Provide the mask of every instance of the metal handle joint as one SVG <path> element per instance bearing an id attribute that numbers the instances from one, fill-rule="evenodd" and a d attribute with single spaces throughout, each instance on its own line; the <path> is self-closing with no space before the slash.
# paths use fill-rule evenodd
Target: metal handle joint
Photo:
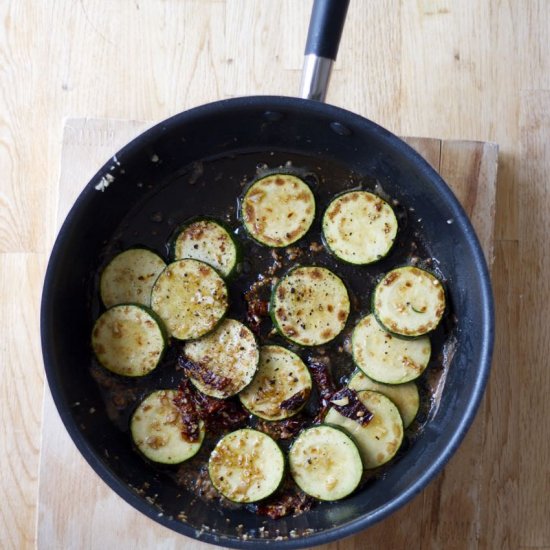
<path id="1" fill-rule="evenodd" d="M 328 58 L 318 56 L 314 54 L 309 54 L 304 57 L 304 63 L 302 72 L 302 76 L 300 88 L 300 97 L 307 99 L 311 99 L 324 102 L 327 92 L 332 69 L 334 61 Z"/>

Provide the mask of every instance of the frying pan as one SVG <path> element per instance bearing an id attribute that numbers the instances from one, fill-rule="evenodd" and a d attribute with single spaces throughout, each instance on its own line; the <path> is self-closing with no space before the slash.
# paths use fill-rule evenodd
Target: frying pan
<path id="1" fill-rule="evenodd" d="M 69 213 L 54 244 L 44 283 L 41 312 L 42 347 L 47 379 L 60 416 L 80 452 L 102 479 L 130 505 L 172 530 L 210 543 L 239 548 L 261 548 L 277 539 L 277 547 L 296 548 L 325 543 L 355 533 L 388 516 L 422 490 L 451 457 L 470 426 L 482 396 L 490 368 L 494 328 L 492 295 L 487 267 L 478 240 L 467 217 L 451 191 L 434 170 L 402 140 L 368 119 L 322 102 L 335 56 L 347 8 L 347 1 L 315 1 L 307 44 L 301 98 L 260 96 L 231 99 L 212 103 L 178 114 L 142 134 L 111 158 L 86 186 Z M 143 244 L 166 256 L 165 244 L 176 223 L 200 213 L 223 217 L 235 230 L 247 253 L 261 257 L 265 252 L 241 235 L 235 210 L 242 182 L 252 180 L 260 166 L 290 165 L 306 171 L 317 198 L 320 212 L 332 194 L 354 186 L 375 187 L 395 200 L 400 213 L 401 242 L 391 257 L 372 268 L 341 268 L 357 301 L 355 316 L 366 310 L 373 280 L 391 266 L 411 259 L 407 244 L 412 238 L 445 280 L 449 307 L 435 363 L 427 369 L 439 373 L 437 392 L 416 438 L 390 467 L 351 497 L 335 503 L 322 503 L 302 515 L 273 520 L 238 509 L 222 509 L 194 498 L 174 482 L 173 476 L 149 465 L 132 449 L 125 417 L 105 404 L 100 387 L 91 375 L 94 362 L 89 342 L 92 323 L 102 311 L 97 295 L 97 273 L 114 254 L 132 245 Z M 155 377 L 137 383 L 142 392 L 148 386 L 177 385 L 177 376 L 171 368 L 161 367 Z M 231 292 L 241 291 L 238 277 Z M 237 304 L 232 314 L 243 316 Z"/>

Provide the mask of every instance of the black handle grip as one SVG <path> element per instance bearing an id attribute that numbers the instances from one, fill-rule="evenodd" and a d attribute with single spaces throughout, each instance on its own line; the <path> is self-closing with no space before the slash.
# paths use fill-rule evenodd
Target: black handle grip
<path id="1" fill-rule="evenodd" d="M 349 4 L 349 0 L 314 0 L 305 49 L 305 55 L 314 54 L 320 57 L 336 60 L 339 45 Z"/>

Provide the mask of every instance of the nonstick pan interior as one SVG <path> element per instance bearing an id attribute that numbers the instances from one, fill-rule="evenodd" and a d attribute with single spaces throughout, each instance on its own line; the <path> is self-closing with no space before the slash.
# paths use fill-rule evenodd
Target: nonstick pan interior
<path id="1" fill-rule="evenodd" d="M 61 229 L 48 266 L 42 305 L 42 343 L 48 381 L 61 417 L 78 448 L 100 476 L 129 503 L 157 521 L 188 536 L 232 547 L 256 547 L 281 536 L 277 545 L 292 547 L 312 546 L 349 535 L 385 517 L 419 492 L 451 456 L 471 423 L 483 392 L 489 369 L 493 335 L 493 312 L 489 279 L 482 253 L 470 224 L 451 192 L 437 174 L 403 142 L 373 123 L 341 109 L 307 100 L 272 97 L 254 97 L 217 102 L 177 115 L 146 132 L 110 159 L 83 191 Z M 124 416 L 105 404 L 99 385 L 93 377 L 93 360 L 89 342 L 91 327 L 101 310 L 97 297 L 97 272 L 114 253 L 138 243 L 154 248 L 166 257 L 165 243 L 177 223 L 201 213 L 222 217 L 235 229 L 239 226 L 236 216 L 237 200 L 245 184 L 259 171 L 288 162 L 307 176 L 322 207 L 334 193 L 358 186 L 380 190 L 399 202 L 402 245 L 388 259 L 372 268 L 342 267 L 356 298 L 355 317 L 366 310 L 375 276 L 412 256 L 407 244 L 409 237 L 434 259 L 433 267 L 445 278 L 450 305 L 446 333 L 441 335 L 439 364 L 446 365 L 438 378 L 442 390 L 418 436 L 384 474 L 350 498 L 337 503 L 323 503 L 301 516 L 272 520 L 241 510 L 226 510 L 196 499 L 174 483 L 170 475 L 147 464 L 132 448 Z M 177 384 L 177 375 L 167 369 L 156 378 L 143 381 L 130 400 L 151 384 Z M 242 291 L 236 278 L 234 292 Z"/>

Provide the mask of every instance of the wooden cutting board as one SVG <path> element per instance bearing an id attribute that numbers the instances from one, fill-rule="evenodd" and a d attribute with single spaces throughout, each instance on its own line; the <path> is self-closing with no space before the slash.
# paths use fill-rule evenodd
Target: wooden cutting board
<path id="1" fill-rule="evenodd" d="M 161 526 L 135 510 L 111 491 L 82 458 L 63 427 L 47 385 L 44 402 L 39 489 L 37 544 L 39 549 L 59 548 L 66 549 L 96 548 L 100 549 L 167 548 L 183 548 L 191 550 L 204 550 L 215 547 L 179 535 Z M 474 548 L 478 539 L 479 503 L 482 470 L 479 456 L 483 427 L 484 414 L 479 414 L 459 450 L 441 474 L 419 495 L 406 506 L 384 521 L 342 542 L 323 545 L 322 550 L 377 548 L 407 549 L 411 544 L 419 548 Z M 492 143 L 416 138 L 406 138 L 409 144 L 422 154 L 450 185 L 470 216 L 490 266 L 492 262 L 498 147 Z M 147 122 L 111 120 L 76 119 L 65 121 L 59 188 L 58 225 L 62 223 L 70 207 L 84 186 L 95 173 L 117 150 L 151 124 Z"/>

